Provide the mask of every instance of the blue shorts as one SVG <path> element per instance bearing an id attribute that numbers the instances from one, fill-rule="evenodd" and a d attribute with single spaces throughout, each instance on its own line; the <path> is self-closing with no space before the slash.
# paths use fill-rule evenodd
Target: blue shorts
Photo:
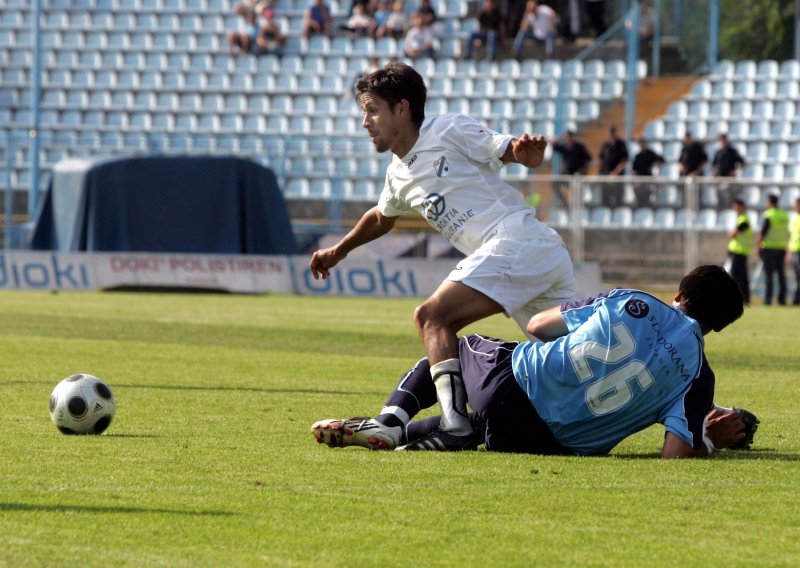
<path id="1" fill-rule="evenodd" d="M 499 340 L 479 335 L 468 335 L 459 340 L 459 357 L 469 405 L 472 410 L 470 416 L 473 427 L 488 451 L 546 454 L 574 454 L 559 443 L 544 421 L 540 418 L 514 377 L 510 357 L 518 343 Z M 438 416 L 408 425 L 407 434 L 409 441 L 436 429 L 439 423 Z"/>

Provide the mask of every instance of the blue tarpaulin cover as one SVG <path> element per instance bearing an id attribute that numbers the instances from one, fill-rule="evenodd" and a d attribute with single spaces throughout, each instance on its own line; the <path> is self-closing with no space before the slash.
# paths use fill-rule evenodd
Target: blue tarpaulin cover
<path id="1" fill-rule="evenodd" d="M 272 171 L 250 160 L 228 157 L 184 156 L 178 157 L 156 156 L 74 160 L 65 160 L 54 167 L 52 180 L 40 206 L 32 234 L 31 247 L 38 250 L 85 251 L 177 252 L 227 254 L 294 254 L 296 246 L 285 202 Z"/>

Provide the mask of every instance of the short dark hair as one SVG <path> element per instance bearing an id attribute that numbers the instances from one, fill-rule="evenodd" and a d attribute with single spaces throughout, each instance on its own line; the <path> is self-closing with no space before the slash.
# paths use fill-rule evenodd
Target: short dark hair
<path id="1" fill-rule="evenodd" d="M 779 195 L 773 193 L 769 193 L 767 197 L 768 202 L 773 206 L 777 206 L 779 199 Z"/>
<path id="2" fill-rule="evenodd" d="M 739 285 L 722 267 L 715 265 L 703 265 L 694 269 L 684 276 L 679 285 L 679 292 L 681 296 L 681 304 L 686 314 L 696 320 L 703 327 L 708 327 L 718 332 L 739 318 L 743 313 L 746 302 Z"/>
<path id="3" fill-rule="evenodd" d="M 743 207 L 745 206 L 745 202 L 744 202 L 743 198 L 738 197 L 733 200 L 733 202 L 737 205 Z"/>
<path id="4" fill-rule="evenodd" d="M 358 98 L 365 93 L 371 93 L 387 102 L 390 109 L 394 109 L 395 105 L 404 99 L 408 101 L 412 120 L 417 126 L 421 125 L 425 116 L 425 106 L 427 98 L 427 89 L 424 81 L 420 74 L 409 65 L 399 62 L 390 62 L 383 67 L 361 76 L 356 82 L 355 91 Z"/>

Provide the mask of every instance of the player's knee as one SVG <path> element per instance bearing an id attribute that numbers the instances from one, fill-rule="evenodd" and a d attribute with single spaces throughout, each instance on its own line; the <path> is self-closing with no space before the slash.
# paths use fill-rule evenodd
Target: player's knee
<path id="1" fill-rule="evenodd" d="M 430 327 L 440 325 L 444 323 L 440 314 L 434 305 L 429 302 L 425 302 L 417 307 L 414 312 L 414 322 L 419 332 L 422 332 Z"/>

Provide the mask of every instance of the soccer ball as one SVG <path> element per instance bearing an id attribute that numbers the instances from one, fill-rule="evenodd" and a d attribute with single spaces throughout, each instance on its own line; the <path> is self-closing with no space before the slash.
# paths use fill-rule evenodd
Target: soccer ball
<path id="1" fill-rule="evenodd" d="M 76 374 L 64 379 L 56 385 L 50 397 L 49 407 L 52 423 L 64 434 L 100 434 L 108 428 L 115 414 L 116 402 L 112 392 L 107 383 L 94 376 L 86 374 Z"/>

